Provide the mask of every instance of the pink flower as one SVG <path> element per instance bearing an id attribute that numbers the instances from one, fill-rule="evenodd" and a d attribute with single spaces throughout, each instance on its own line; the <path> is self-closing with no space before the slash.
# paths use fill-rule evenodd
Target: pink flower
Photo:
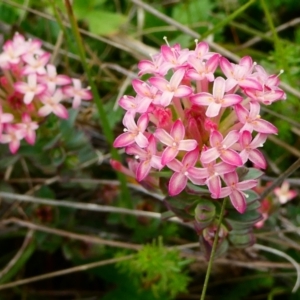
<path id="1" fill-rule="evenodd" d="M 241 134 L 240 139 L 240 143 L 242 151 L 240 152 L 240 156 L 242 159 L 243 163 L 245 163 L 249 160 L 256 166 L 260 168 L 265 169 L 267 166 L 266 160 L 260 151 L 255 148 L 262 147 L 267 138 L 267 134 L 260 133 L 256 135 L 256 136 L 252 141 L 252 136 L 250 132 L 248 131 L 243 131 Z"/>
<path id="2" fill-rule="evenodd" d="M 135 155 L 135 158 L 139 160 L 140 162 L 138 165 L 136 172 L 136 177 L 138 181 L 142 181 L 149 173 L 152 167 L 156 169 L 162 169 L 163 165 L 161 164 L 161 160 L 160 156 L 156 155 L 157 150 L 156 149 L 156 143 L 155 139 L 153 135 L 151 135 L 148 139 L 149 143 L 147 147 L 143 149 L 138 146 L 137 144 L 129 145 L 126 149 L 126 153 L 128 154 Z"/>
<path id="3" fill-rule="evenodd" d="M 257 180 L 247 180 L 240 182 L 239 181 L 237 173 L 234 171 L 235 172 L 231 172 L 224 175 L 224 180 L 227 186 L 227 187 L 222 188 L 220 193 L 219 198 L 224 198 L 228 196 L 229 196 L 232 204 L 239 213 L 244 213 L 246 209 L 246 199 L 245 201 L 246 194 L 241 191 L 243 191 L 251 189 L 257 185 Z"/>
<path id="4" fill-rule="evenodd" d="M 32 121 L 30 117 L 27 113 L 26 113 L 22 115 L 22 123 L 20 124 L 24 131 L 24 137 L 27 142 L 32 145 L 34 144 L 36 139 L 36 135 L 35 131 L 37 130 L 39 126 L 38 126 L 37 122 Z"/>
<path id="5" fill-rule="evenodd" d="M 220 157 L 225 163 L 236 166 L 241 166 L 243 163 L 241 158 L 238 153 L 229 148 L 239 140 L 239 131 L 233 131 L 229 132 L 227 136 L 223 139 L 222 134 L 216 130 L 212 130 L 210 138 L 210 144 L 212 148 L 202 151 L 200 159 L 202 163 L 207 164 L 215 160 Z"/>
<path id="6" fill-rule="evenodd" d="M 283 99 L 285 96 L 285 92 L 279 89 L 278 90 L 272 91 L 263 91 L 249 90 L 245 90 L 245 94 L 251 98 L 253 100 L 255 100 L 260 102 L 266 105 L 269 105 L 276 101 Z"/>
<path id="7" fill-rule="evenodd" d="M 127 113 L 132 114 L 133 116 L 137 113 L 143 113 L 147 112 L 149 105 L 150 105 L 152 100 L 150 99 L 151 98 L 143 99 L 139 96 L 138 96 L 135 97 L 123 95 L 125 96 L 121 97 L 118 103 L 123 109 L 127 110 Z"/>
<path id="8" fill-rule="evenodd" d="M 220 55 L 218 54 L 214 54 L 216 55 L 211 56 L 209 60 L 206 61 L 200 60 L 196 57 L 191 55 L 190 57 L 189 55 L 188 61 L 192 69 L 188 70 L 186 76 L 187 74 L 187 77 L 193 80 L 199 81 L 200 80 L 206 79 L 211 82 L 214 80 L 214 73 L 219 63 L 219 59 Z"/>
<path id="9" fill-rule="evenodd" d="M 196 185 L 200 185 L 204 184 L 204 180 L 198 177 L 198 170 L 194 166 L 198 160 L 199 154 L 199 149 L 197 148 L 192 151 L 186 153 L 181 162 L 179 160 L 175 159 L 169 162 L 167 165 L 171 170 L 175 171 L 173 175 L 171 176 L 168 189 L 171 196 L 174 196 L 178 194 L 183 191 L 187 184 L 188 179 Z"/>
<path id="10" fill-rule="evenodd" d="M 290 186 L 288 181 L 284 181 L 282 184 L 282 186 L 280 188 L 278 187 L 274 189 L 274 193 L 277 197 L 280 203 L 280 204 L 284 204 L 288 202 L 290 200 L 296 197 L 299 194 L 294 190 L 290 190 Z"/>
<path id="11" fill-rule="evenodd" d="M 26 49 L 25 45 L 21 44 L 20 45 L 16 45 L 13 41 L 6 41 L 3 47 L 4 52 L 0 54 L 0 66 L 4 67 L 5 69 L 10 67 L 11 64 L 19 64 L 19 63 L 21 60 L 21 56 L 24 52 L 25 54 Z"/>
<path id="12" fill-rule="evenodd" d="M 242 101 L 242 97 L 236 94 L 229 94 L 225 95 L 225 80 L 221 77 L 217 77 L 214 82 L 213 90 L 213 94 L 203 92 L 195 95 L 191 97 L 191 101 L 195 104 L 200 106 L 204 105 L 209 107 L 206 112 L 206 116 L 210 117 L 214 117 L 218 115 L 222 107 L 229 107 L 239 103 Z"/>
<path id="13" fill-rule="evenodd" d="M 152 74 L 160 76 L 165 76 L 167 73 L 169 69 L 169 64 L 165 62 L 163 57 L 160 53 L 155 55 L 154 55 L 150 58 L 152 58 L 152 61 L 146 60 L 141 60 L 138 64 L 138 68 L 140 69 L 140 73 L 139 71 L 138 75 L 141 76 L 145 74 Z"/>
<path id="14" fill-rule="evenodd" d="M 72 81 L 69 77 L 62 75 L 57 75 L 56 69 L 54 65 L 48 64 L 50 57 L 50 53 L 46 52 L 41 48 L 42 44 L 41 41 L 28 39 L 27 41 L 22 35 L 16 33 L 12 40 L 5 42 L 2 53 L 0 53 L 0 112 L 0 138 L 2 136 L 0 143 L 8 143 L 12 153 L 16 152 L 20 146 L 20 140 L 25 139 L 29 144 L 33 145 L 36 140 L 36 130 L 39 128 L 38 123 L 43 123 L 43 118 L 52 112 L 62 118 L 68 118 L 68 112 L 62 102 L 66 98 L 60 89 L 56 91 L 57 86 L 70 84 Z M 72 89 L 74 100 L 73 107 L 78 106 L 82 99 L 91 99 L 90 92 L 82 88 L 79 80 L 74 80 L 74 86 L 66 89 L 66 93 Z"/>
<path id="15" fill-rule="evenodd" d="M 163 166 L 167 164 L 174 159 L 181 150 L 186 151 L 190 151 L 194 150 L 197 146 L 197 141 L 190 139 L 184 140 L 185 134 L 185 129 L 183 124 L 181 120 L 178 120 L 174 122 L 169 135 L 165 130 L 160 128 L 155 131 L 154 136 L 161 142 L 167 146 L 163 152 L 161 158 L 161 162 Z"/>
<path id="16" fill-rule="evenodd" d="M 75 108 L 79 107 L 80 103 L 81 105 L 81 100 L 91 100 L 92 98 L 92 94 L 89 89 L 83 88 L 82 89 L 81 82 L 79 79 L 72 79 L 73 83 L 73 86 L 69 86 L 63 87 L 63 92 L 66 96 L 71 97 L 73 97 L 73 102 L 72 107 Z"/>
<path id="17" fill-rule="evenodd" d="M 160 104 L 165 107 L 169 105 L 174 97 L 180 98 L 185 97 L 191 94 L 192 92 L 192 88 L 185 85 L 180 85 L 181 82 L 185 74 L 185 69 L 183 68 L 179 68 L 173 75 L 170 80 L 170 82 L 169 83 L 166 79 L 159 77 L 153 77 L 149 79 L 149 82 L 154 86 L 159 89 L 162 93 L 161 97 L 160 98 Z"/>
<path id="18" fill-rule="evenodd" d="M 227 78 L 226 83 L 226 91 L 232 90 L 237 84 L 244 89 L 249 89 L 262 90 L 262 85 L 254 76 L 250 76 L 253 70 L 253 63 L 251 57 L 246 56 L 241 59 L 239 64 L 235 64 L 231 63 L 225 58 L 221 56 L 220 63 L 220 67 Z"/>
<path id="19" fill-rule="evenodd" d="M 169 194 L 173 196 L 183 192 L 189 179 L 194 185 L 206 185 L 214 199 L 229 196 L 234 206 L 241 214 L 246 208 L 244 189 L 250 189 L 256 184 L 255 180 L 238 182 L 237 169 L 249 160 L 258 168 L 266 168 L 266 162 L 263 156 L 257 149 L 265 142 L 267 135 L 277 132 L 276 126 L 260 118 L 260 102 L 269 103 L 285 97 L 283 91 L 278 87 L 279 81 L 277 77 L 269 75 L 258 67 L 249 56 L 243 57 L 238 64 L 231 63 L 218 53 L 210 52 L 208 43 L 196 41 L 196 50 L 181 49 L 179 44 L 172 46 L 168 44 L 161 47 L 160 52 L 152 56 L 152 61 L 144 60 L 139 63 L 140 75 L 148 73 L 155 75 L 145 82 L 136 78 L 131 82 L 136 96 L 123 96 L 118 104 L 126 110 L 123 123 L 126 128 L 124 133 L 117 137 L 114 143 L 114 147 L 126 147 L 126 153 L 136 155 L 137 160 L 131 162 L 137 179 L 145 181 L 150 177 L 154 178 L 153 182 L 159 190 L 159 172 L 155 173 L 155 178 L 149 174 L 152 167 L 159 170 L 164 166 L 167 175 L 170 170 L 174 172 L 169 181 Z M 216 71 L 219 64 L 223 73 L 215 79 Z M 200 159 L 197 158 L 201 149 Z M 222 186 L 225 182 L 227 187 Z"/>
<path id="20" fill-rule="evenodd" d="M 118 148 L 121 147 L 125 147 L 130 145 L 136 142 L 139 147 L 144 148 L 148 146 L 148 140 L 144 133 L 147 127 L 149 122 L 149 118 L 147 114 L 145 114 L 141 115 L 136 124 L 134 120 L 134 116 L 132 114 L 128 114 L 124 117 L 123 121 L 124 127 L 125 125 L 124 133 L 117 137 L 115 141 L 114 142 L 113 146 Z"/>
<path id="21" fill-rule="evenodd" d="M 73 83 L 72 82 L 71 78 L 65 75 L 57 75 L 56 67 L 54 65 L 50 64 L 49 63 L 46 67 L 46 73 L 38 77 L 38 81 L 47 85 L 48 89 L 52 91 L 55 89 L 56 85 L 60 85 L 58 86 L 65 85 Z"/>
<path id="22" fill-rule="evenodd" d="M 60 103 L 63 100 L 64 96 L 61 90 L 62 89 L 59 89 L 55 91 L 53 95 L 50 93 L 45 94 L 41 97 L 41 101 L 45 105 L 38 110 L 38 114 L 43 117 L 48 115 L 51 113 L 53 113 L 59 117 L 63 119 L 67 119 L 68 117 L 68 112 L 66 108 Z"/>
<path id="23" fill-rule="evenodd" d="M 207 164 L 203 164 L 205 168 L 199 168 L 197 171 L 197 177 L 205 179 L 205 183 L 208 187 L 210 191 L 214 198 L 219 198 L 222 186 L 220 176 L 221 176 L 227 173 L 232 172 L 237 168 L 234 166 L 223 162 L 217 163 L 214 161 Z"/>
<path id="24" fill-rule="evenodd" d="M 250 111 L 249 111 L 241 105 L 239 104 L 235 106 L 235 110 L 238 118 L 239 120 L 243 125 L 243 126 L 240 131 L 246 130 L 250 132 L 254 130 L 261 133 L 270 134 L 277 134 L 278 131 L 276 127 L 268 121 L 261 119 L 261 117 L 259 114 L 260 110 L 260 106 L 258 102 L 250 102 Z"/>
<path id="25" fill-rule="evenodd" d="M 196 44 L 195 50 L 190 51 L 190 56 L 188 57 L 192 57 L 191 56 L 199 60 L 208 60 L 217 53 L 211 52 L 209 52 L 209 45 L 205 42 L 199 42 L 198 44 L 198 40 L 195 40 Z"/>
<path id="26" fill-rule="evenodd" d="M 43 84 L 38 84 L 37 81 L 37 76 L 35 73 L 28 75 L 28 83 L 22 82 L 18 82 L 14 84 L 14 88 L 20 93 L 25 95 L 23 100 L 25 104 L 30 104 L 36 95 L 37 96 L 41 95 L 45 91 L 47 87 Z"/>
<path id="27" fill-rule="evenodd" d="M 40 56 L 31 54 L 32 53 L 27 53 L 22 56 L 23 61 L 27 63 L 27 64 L 24 68 L 22 73 L 25 75 L 32 74 L 32 73 L 39 74 L 45 74 L 46 72 L 45 67 L 49 60 L 51 55 L 49 54 L 51 53 L 44 53 L 41 55 Z"/>
<path id="28" fill-rule="evenodd" d="M 19 126 L 15 125 L 7 125 L 6 129 L 6 133 L 1 135 L 0 140 L 0 142 L 3 143 L 7 143 L 9 144 L 9 148 L 11 153 L 14 154 L 16 153 L 20 146 L 20 142 L 24 137 L 24 133 L 23 129 Z"/>
<path id="29" fill-rule="evenodd" d="M 167 45 L 165 45 L 161 46 L 161 53 L 164 60 L 169 66 L 169 68 L 175 68 L 185 66 L 189 55 L 190 54 L 188 49 L 181 49 L 180 45 L 178 44 L 175 45 L 171 47 Z"/>

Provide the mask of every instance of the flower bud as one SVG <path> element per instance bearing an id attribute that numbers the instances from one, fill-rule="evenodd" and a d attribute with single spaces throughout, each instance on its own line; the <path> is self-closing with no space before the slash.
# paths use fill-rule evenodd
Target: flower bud
<path id="1" fill-rule="evenodd" d="M 210 223 L 214 220 L 216 212 L 216 210 L 215 206 L 211 201 L 205 200 L 201 200 L 201 201 L 196 207 L 194 213 L 195 211 L 195 218 L 197 222 L 197 227 L 201 226 L 201 229 L 205 228 L 210 225 Z"/>

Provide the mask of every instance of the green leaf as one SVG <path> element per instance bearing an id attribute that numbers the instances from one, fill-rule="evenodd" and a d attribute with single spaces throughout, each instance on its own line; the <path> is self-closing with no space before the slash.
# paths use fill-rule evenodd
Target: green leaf
<path id="1" fill-rule="evenodd" d="M 211 13 L 214 6 L 213 2 L 208 0 L 192 0 L 188 1 L 181 1 L 175 6 L 174 7 L 172 17 L 177 21 L 184 24 L 188 24 L 190 25 L 197 22 L 206 20 L 211 19 Z"/>
<path id="2" fill-rule="evenodd" d="M 247 206 L 248 205 L 252 203 L 260 198 L 258 194 L 254 191 L 252 190 L 248 190 L 243 192 L 247 195 L 245 199 L 246 199 Z"/>
<path id="3" fill-rule="evenodd" d="M 237 234 L 233 232 L 230 232 L 229 235 L 229 239 L 232 244 L 236 247 L 241 248 L 249 247 L 249 246 L 253 245 L 254 241 L 254 237 L 252 233 L 253 232 L 242 234 Z"/>
<path id="4" fill-rule="evenodd" d="M 0 18 L 2 22 L 5 22 L 12 25 L 16 23 L 19 17 L 20 11 L 21 10 L 16 9 L 11 6 L 9 6 L 6 4 L 0 4 Z"/>
<path id="5" fill-rule="evenodd" d="M 74 0 L 73 3 L 73 9 L 75 14 L 78 19 L 84 19 L 89 12 L 95 9 L 100 5 L 104 4 L 107 1 L 105 0 Z"/>
<path id="6" fill-rule="evenodd" d="M 239 214 L 238 212 L 230 211 L 226 217 L 226 222 L 229 223 L 232 228 L 236 230 L 237 229 L 242 230 L 240 229 L 245 229 L 251 227 L 256 223 L 262 219 L 262 217 L 260 213 L 254 210 L 247 212 L 243 214 Z"/>
<path id="7" fill-rule="evenodd" d="M 105 103 L 104 107 L 107 114 L 109 123 L 111 127 L 111 128 L 115 128 L 116 124 L 121 121 L 124 115 L 124 110 L 119 107 L 115 110 L 114 107 L 115 103 L 115 99 L 111 99 Z"/>
<path id="8" fill-rule="evenodd" d="M 247 173 L 243 176 L 242 176 L 241 180 L 243 180 L 257 179 L 259 178 L 265 173 L 260 170 L 255 168 L 249 168 Z"/>
<path id="9" fill-rule="evenodd" d="M 115 34 L 120 31 L 120 27 L 125 23 L 127 22 L 127 18 L 124 16 L 120 14 L 105 11 L 95 10 L 97 11 L 92 11 L 85 15 L 84 19 L 87 23 L 92 33 L 102 35 L 110 35 Z"/>
<path id="10" fill-rule="evenodd" d="M 171 218 L 175 216 L 175 213 L 171 211 L 168 211 L 164 212 L 160 215 L 163 217 L 161 218 L 165 220 Z"/>
<path id="11" fill-rule="evenodd" d="M 51 199 L 55 199 L 55 196 L 56 198 L 54 191 L 48 186 L 44 185 L 42 186 L 41 186 L 39 190 L 36 193 L 35 191 L 35 196 L 37 197 Z"/>
<path id="12" fill-rule="evenodd" d="M 250 204 L 248 205 L 247 206 L 246 212 L 253 210 L 257 211 L 261 206 L 260 202 L 259 201 L 255 201 Z"/>
<path id="13" fill-rule="evenodd" d="M 5 169 L 11 165 L 15 164 L 19 159 L 21 157 L 17 154 L 13 155 L 7 156 L 1 159 L 0 162 L 0 169 Z"/>

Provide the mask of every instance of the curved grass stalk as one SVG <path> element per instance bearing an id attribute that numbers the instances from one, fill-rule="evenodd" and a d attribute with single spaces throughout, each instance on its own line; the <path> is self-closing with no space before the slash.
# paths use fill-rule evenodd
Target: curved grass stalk
<path id="1" fill-rule="evenodd" d="M 282 44 L 279 38 L 273 21 L 271 15 L 270 11 L 267 4 L 265 0 L 261 0 L 261 5 L 265 14 L 266 19 L 272 33 L 272 37 L 273 35 L 275 49 L 278 55 L 278 57 L 281 57 L 280 64 L 283 69 L 285 69 L 284 66 L 285 65 L 284 54 Z"/>
<path id="2" fill-rule="evenodd" d="M 87 76 L 88 80 L 98 112 L 103 131 L 103 132 L 110 147 L 110 151 L 112 159 L 120 160 L 120 157 L 116 149 L 114 149 L 112 145 L 114 140 L 114 136 L 111 128 L 110 127 L 106 112 L 105 111 L 104 106 L 101 100 L 96 86 L 92 77 L 91 71 L 87 63 L 85 51 L 83 43 L 75 17 L 73 11 L 72 6 L 69 0 L 65 0 L 65 5 L 72 31 L 78 51 L 81 60 L 82 66 Z M 130 195 L 125 176 L 118 172 L 117 175 L 120 182 L 121 190 L 121 203 L 127 207 L 132 208 L 132 204 L 130 200 Z M 69 38 L 64 28 L 63 23 L 56 9 L 55 3 L 51 0 L 48 0 L 53 8 L 58 23 L 61 27 L 67 38 Z"/>
<path id="3" fill-rule="evenodd" d="M 297 291 L 300 285 L 300 267 L 298 263 L 290 256 L 283 252 L 273 248 L 258 244 L 254 244 L 253 247 L 253 248 L 271 253 L 284 258 L 290 262 L 295 268 L 297 273 L 297 279 L 292 291 L 294 293 Z"/>

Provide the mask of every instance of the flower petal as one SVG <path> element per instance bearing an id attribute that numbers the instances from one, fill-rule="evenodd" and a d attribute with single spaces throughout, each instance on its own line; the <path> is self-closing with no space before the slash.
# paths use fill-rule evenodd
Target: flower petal
<path id="1" fill-rule="evenodd" d="M 266 169 L 267 165 L 267 163 L 263 155 L 259 150 L 255 149 L 254 149 L 249 152 L 249 160 L 253 163 L 258 167 L 264 169 Z"/>
<path id="2" fill-rule="evenodd" d="M 237 211 L 242 214 L 245 212 L 246 208 L 246 203 L 245 196 L 240 192 L 236 190 L 230 194 L 230 199 L 232 204 Z"/>
<path id="3" fill-rule="evenodd" d="M 139 146 L 142 148 L 143 148 L 147 147 L 149 143 L 147 138 L 143 133 L 139 132 L 135 138 L 135 141 L 138 145 Z"/>
<path id="4" fill-rule="evenodd" d="M 136 177 L 138 181 L 142 181 L 149 173 L 151 169 L 151 165 L 149 160 L 148 160 L 141 162 L 138 166 L 136 172 Z"/>
<path id="5" fill-rule="evenodd" d="M 119 148 L 125 147 L 133 143 L 134 143 L 135 139 L 135 135 L 130 132 L 125 132 L 116 138 L 113 144 L 114 147 Z"/>
<path id="6" fill-rule="evenodd" d="M 189 139 L 187 140 L 183 140 L 179 142 L 178 146 L 178 150 L 187 151 L 191 151 L 195 149 L 197 147 L 198 143 L 194 140 Z"/>
<path id="7" fill-rule="evenodd" d="M 211 102 L 208 107 L 206 111 L 206 116 L 210 118 L 212 118 L 218 115 L 222 106 L 220 103 L 212 102 Z"/>
<path id="8" fill-rule="evenodd" d="M 196 163 L 198 159 L 199 155 L 199 149 L 197 148 L 195 149 L 185 154 L 185 155 L 182 160 L 182 163 L 185 167 L 187 169 L 194 166 Z"/>
<path id="9" fill-rule="evenodd" d="M 191 102 L 197 105 L 202 106 L 202 105 L 206 106 L 210 105 L 210 103 L 214 102 L 213 96 L 212 95 L 208 93 L 203 92 L 194 95 L 190 97 Z"/>
<path id="10" fill-rule="evenodd" d="M 174 93 L 174 96 L 180 98 L 188 96 L 193 93 L 191 92 L 193 91 L 191 87 L 184 85 L 182 85 L 178 87 Z"/>
<path id="11" fill-rule="evenodd" d="M 249 180 L 242 181 L 237 183 L 236 186 L 239 190 L 243 190 L 242 191 L 251 189 L 255 187 L 256 186 L 257 186 L 258 181 L 253 179 Z"/>
<path id="12" fill-rule="evenodd" d="M 169 168 L 174 171 L 176 172 L 180 172 L 182 170 L 183 166 L 183 164 L 179 161 L 176 159 L 174 159 L 167 164 L 168 168 Z"/>
<path id="13" fill-rule="evenodd" d="M 182 68 L 177 69 L 175 73 L 173 75 L 170 80 L 170 85 L 173 89 L 177 89 L 181 82 L 185 74 L 185 68 L 182 67 Z"/>
<path id="14" fill-rule="evenodd" d="M 256 121 L 252 123 L 253 127 L 254 130 L 261 133 L 270 134 L 277 134 L 278 132 L 278 130 L 274 125 L 267 121 L 262 119 L 257 119 Z"/>
<path id="15" fill-rule="evenodd" d="M 154 135 L 160 142 L 168 146 L 173 146 L 174 140 L 172 136 L 163 129 L 162 128 L 158 128 L 155 132 Z"/>
<path id="16" fill-rule="evenodd" d="M 187 182 L 187 178 L 184 174 L 180 173 L 174 173 L 171 178 L 169 182 L 168 190 L 170 195 L 173 196 L 177 195 L 181 192 L 183 191 L 183 190 L 186 186 Z"/>
<path id="17" fill-rule="evenodd" d="M 238 153 L 231 149 L 227 149 L 222 151 L 220 157 L 224 162 L 234 166 L 239 166 L 243 165 L 242 159 L 241 158 Z"/>
<path id="18" fill-rule="evenodd" d="M 181 120 L 176 120 L 173 125 L 171 129 L 170 134 L 174 139 L 176 141 L 180 141 L 184 138 L 185 134 L 185 129 L 183 124 Z"/>
<path id="19" fill-rule="evenodd" d="M 219 198 L 221 190 L 221 181 L 219 176 L 214 176 L 216 175 L 209 177 L 206 182 L 210 192 L 214 195 L 215 198 Z"/>
<path id="20" fill-rule="evenodd" d="M 225 91 L 225 79 L 221 77 L 217 77 L 214 82 L 213 89 L 213 93 L 214 98 L 218 99 L 222 99 L 224 95 Z"/>
<path id="21" fill-rule="evenodd" d="M 177 148 L 169 147 L 167 147 L 163 152 L 161 157 L 161 161 L 162 165 L 166 165 L 170 162 L 177 156 L 178 152 L 179 152 Z"/>
<path id="22" fill-rule="evenodd" d="M 220 156 L 219 152 L 216 148 L 212 148 L 201 152 L 200 161 L 205 164 L 209 164 L 211 162 L 215 160 Z"/>

